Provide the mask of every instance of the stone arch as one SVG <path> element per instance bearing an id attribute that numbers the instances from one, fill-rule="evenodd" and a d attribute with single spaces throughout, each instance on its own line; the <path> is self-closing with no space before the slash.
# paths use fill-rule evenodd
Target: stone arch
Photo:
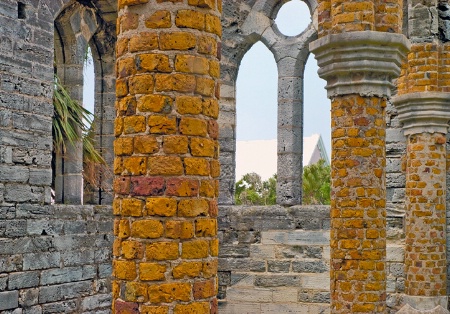
<path id="1" fill-rule="evenodd" d="M 112 10 L 112 6 L 94 1 L 72 1 L 64 6 L 55 20 L 55 37 L 56 69 L 63 82 L 75 100 L 82 102 L 83 70 L 83 64 L 87 47 L 89 46 L 95 57 L 94 62 L 96 85 L 95 100 L 95 140 L 97 147 L 103 154 L 108 165 L 112 165 L 113 129 L 115 81 L 113 73 L 115 34 L 115 19 L 116 13 L 103 13 L 101 9 Z M 110 166 L 91 166 L 88 171 L 95 184 L 86 186 L 83 182 L 83 160 L 81 147 L 77 148 L 69 153 L 64 163 L 62 158 L 56 158 L 55 174 L 56 198 L 57 202 L 72 203 L 83 203 L 83 194 L 86 194 L 88 203 L 103 204 L 112 202 L 112 178 Z"/>
<path id="2" fill-rule="evenodd" d="M 117 15 L 117 1 L 111 0 L 102 1 L 96 0 L 42 0 L 42 5 L 46 7 L 49 14 L 53 17 L 52 20 L 56 20 L 63 10 L 69 5 L 74 2 L 77 2 L 83 5 L 87 5 L 98 10 L 101 14 L 104 20 L 108 22 L 115 22 Z"/>
<path id="3" fill-rule="evenodd" d="M 303 85 L 302 81 L 305 63 L 309 54 L 309 43 L 318 37 L 312 23 L 301 33 L 296 36 L 284 36 L 278 29 L 274 20 L 278 11 L 287 1 L 261 0 L 255 2 L 250 6 L 234 6 L 230 4 L 224 12 L 223 21 L 224 31 L 222 48 L 221 79 L 221 114 L 219 118 L 220 133 L 222 173 L 220 179 L 220 193 L 219 200 L 220 204 L 233 204 L 234 198 L 236 134 L 235 130 L 236 112 L 236 79 L 240 63 L 243 57 L 253 44 L 260 40 L 273 54 L 278 68 L 278 164 L 283 166 L 278 168 L 278 181 L 277 192 L 279 204 L 292 205 L 301 203 L 302 139 L 302 103 Z M 317 5 L 315 1 L 311 1 L 307 3 L 311 13 Z"/>
<path id="4" fill-rule="evenodd" d="M 66 88 L 73 99 L 82 105 L 83 101 L 82 96 L 83 90 L 83 64 L 90 34 L 97 28 L 96 21 L 89 18 L 93 16 L 92 9 L 88 9 L 84 6 L 77 2 L 72 2 L 62 10 L 55 21 L 55 63 L 56 75 L 60 78 L 61 82 Z M 83 152 L 81 141 L 74 146 L 68 145 L 67 150 L 63 155 L 55 156 L 55 197 L 57 203 L 83 204 Z M 84 20 L 84 15 L 87 15 L 91 23 L 91 27 L 85 27 L 90 24 Z"/>
<path id="5" fill-rule="evenodd" d="M 260 39 L 246 52 L 239 65 L 238 75 L 236 81 L 236 138 L 240 140 L 250 140 L 251 135 L 247 134 L 250 129 L 254 137 L 257 134 L 266 134 L 269 138 L 274 139 L 276 135 L 277 124 L 276 124 L 277 70 L 275 59 L 273 54 Z M 238 159 L 238 154 L 236 157 L 236 181 L 240 179 L 239 172 L 240 167 L 250 163 Z M 273 151 L 272 158 L 276 158 L 276 153 Z M 255 170 L 260 175 L 264 174 Z M 241 138 L 245 134 L 246 139 Z M 260 87 L 264 84 L 264 88 Z"/>

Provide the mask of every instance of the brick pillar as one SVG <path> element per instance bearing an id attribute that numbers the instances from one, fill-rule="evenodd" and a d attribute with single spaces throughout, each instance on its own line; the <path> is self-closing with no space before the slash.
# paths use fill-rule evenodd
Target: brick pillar
<path id="1" fill-rule="evenodd" d="M 218 44 L 221 34 L 220 16 L 221 12 L 221 0 L 164 1 L 160 0 L 119 0 L 117 56 L 117 94 L 115 130 L 114 190 L 115 240 L 113 251 L 113 313 L 217 313 L 217 262 L 218 250 L 217 227 L 217 202 L 219 169 L 218 154 L 218 81 L 219 75 Z"/>
<path id="2" fill-rule="evenodd" d="M 402 75 L 398 83 L 398 95 L 393 100 L 407 140 L 406 166 L 405 259 L 405 295 L 403 299 L 406 308 L 411 307 L 420 311 L 430 311 L 440 306 L 442 311 L 447 308 L 448 298 L 446 294 L 447 284 L 446 235 L 446 137 L 448 130 L 450 93 L 448 77 L 450 70 L 448 55 L 448 46 L 436 38 L 430 41 L 430 30 L 435 33 L 437 28 L 432 17 L 425 15 L 419 24 L 411 23 L 411 39 L 414 43 L 402 70 Z M 415 15 L 414 11 L 421 8 L 412 8 L 409 14 Z M 431 29 L 422 26 L 429 24 Z"/>
<path id="3" fill-rule="evenodd" d="M 419 92 L 396 96 L 393 101 L 398 110 L 400 120 L 403 124 L 404 133 L 407 137 L 406 198 L 405 237 L 405 291 L 404 302 L 417 310 L 433 310 L 437 305 L 447 309 L 447 297 L 446 292 L 447 284 L 446 235 L 446 138 L 450 113 L 447 107 L 450 100 L 450 93 L 428 92 Z"/>
<path id="4" fill-rule="evenodd" d="M 386 234 L 385 137 L 385 112 L 386 100 L 393 86 L 391 81 L 400 74 L 400 66 L 408 48 L 407 39 L 402 35 L 391 32 L 398 31 L 398 25 L 391 25 L 390 33 L 383 33 L 386 25 L 380 22 L 387 20 L 377 10 L 377 4 L 373 1 L 360 2 L 335 0 L 328 1 L 319 1 L 318 18 L 319 39 L 310 44 L 310 50 L 314 53 L 319 65 L 319 76 L 327 81 L 326 90 L 331 101 L 332 133 L 332 150 L 331 167 L 332 171 L 330 251 L 331 263 L 330 271 L 331 313 L 386 313 Z M 395 4 L 389 19 L 401 23 L 401 5 Z"/>

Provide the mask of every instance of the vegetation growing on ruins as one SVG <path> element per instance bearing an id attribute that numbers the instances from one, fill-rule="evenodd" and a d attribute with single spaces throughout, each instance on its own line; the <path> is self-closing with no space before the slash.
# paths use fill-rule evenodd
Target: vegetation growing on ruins
<path id="1" fill-rule="evenodd" d="M 99 150 L 94 147 L 94 115 L 72 98 L 67 90 L 61 83 L 59 78 L 55 75 L 54 86 L 54 93 L 53 97 L 54 113 L 52 124 L 53 142 L 53 148 L 55 153 L 64 155 L 68 145 L 74 145 L 77 143 L 82 142 L 84 168 L 89 171 L 85 171 L 84 176 L 85 180 L 93 186 L 97 186 L 97 177 L 95 169 L 102 170 L 105 162 Z"/>
<path id="2" fill-rule="evenodd" d="M 54 112 L 52 128 L 53 134 L 53 145 L 55 152 L 64 154 L 67 149 L 67 144 L 74 145 L 78 142 L 82 141 L 83 145 L 83 154 L 85 159 L 97 162 L 104 162 L 100 152 L 94 146 L 94 142 L 91 129 L 93 126 L 93 114 L 86 109 L 76 101 L 72 99 L 69 93 L 61 83 L 59 78 L 55 75 L 55 84 L 53 100 Z"/>

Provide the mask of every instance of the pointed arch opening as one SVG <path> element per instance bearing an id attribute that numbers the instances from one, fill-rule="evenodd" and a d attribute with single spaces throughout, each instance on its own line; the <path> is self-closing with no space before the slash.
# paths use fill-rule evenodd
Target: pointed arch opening
<path id="1" fill-rule="evenodd" d="M 259 181 L 267 181 L 276 173 L 277 159 L 277 66 L 273 55 L 262 42 L 256 42 L 244 56 L 239 67 L 236 88 L 236 181 L 241 180 L 243 176 L 249 173 L 255 173 L 259 175 Z M 253 202 L 265 204 L 270 201 L 263 198 Z M 237 188 L 236 203 L 239 203 L 239 190 Z M 253 156 L 258 156 L 256 161 Z"/>

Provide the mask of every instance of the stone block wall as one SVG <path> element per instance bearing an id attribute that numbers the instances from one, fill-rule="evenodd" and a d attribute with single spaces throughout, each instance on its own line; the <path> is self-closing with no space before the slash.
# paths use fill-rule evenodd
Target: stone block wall
<path id="1" fill-rule="evenodd" d="M 44 206 L 25 204 L 19 206 L 6 217 L 0 220 L 0 314 L 75 313 L 110 313 L 111 301 L 110 291 L 112 232 L 112 210 L 110 206 Z"/>
<path id="2" fill-rule="evenodd" d="M 221 300 L 220 313 L 274 313 L 288 311 L 307 313 L 318 313 L 328 308 L 329 298 L 329 206 L 296 206 L 288 208 L 279 206 L 259 207 L 230 206 L 219 208 L 219 233 L 220 241 L 219 266 L 219 296 Z"/>
<path id="3" fill-rule="evenodd" d="M 219 313 L 279 313 L 283 312 L 302 313 L 329 313 L 330 292 L 329 281 L 330 256 L 329 237 L 330 221 L 329 206 L 295 206 L 291 207 L 271 206 L 250 207 L 246 206 L 221 206 L 219 210 L 219 238 L 220 242 L 219 261 Z M 404 251 L 401 239 L 402 233 L 395 219 L 388 218 L 389 229 L 393 231 L 387 238 L 388 243 L 386 263 L 388 302 L 388 313 L 395 313 L 398 309 L 404 287 Z"/>
<path id="4" fill-rule="evenodd" d="M 19 6 L 17 1 L 6 0 L 1 2 L 0 17 L 0 209 L 0 217 L 10 211 L 16 202 L 42 203 L 50 201 L 50 185 L 52 180 L 51 163 L 52 131 L 51 117 L 53 112 L 52 100 L 53 88 L 52 84 L 53 80 L 52 17 L 49 12 L 44 10 L 37 12 L 38 8 L 27 5 Z"/>

